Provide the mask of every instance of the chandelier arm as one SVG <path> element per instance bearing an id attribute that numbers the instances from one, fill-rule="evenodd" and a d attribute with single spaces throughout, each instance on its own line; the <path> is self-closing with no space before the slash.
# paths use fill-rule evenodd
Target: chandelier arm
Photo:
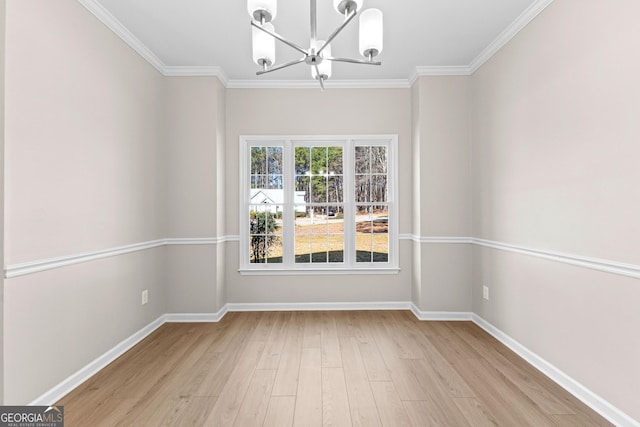
<path id="1" fill-rule="evenodd" d="M 317 80 L 318 80 L 322 91 L 324 91 L 325 88 L 324 87 L 323 79 L 317 64 L 314 64 L 315 69 L 316 73 Z"/>
<path id="2" fill-rule="evenodd" d="M 336 62 L 342 62 L 358 64 L 371 65 L 375 65 L 379 66 L 383 63 L 379 61 L 372 61 L 362 60 L 347 58 L 324 57 L 323 57 L 324 61 L 325 60 Z"/>
<path id="3" fill-rule="evenodd" d="M 266 29 L 259 24 L 255 21 L 251 21 L 251 25 L 266 33 L 270 35 L 276 39 L 298 51 L 308 57 L 309 52 L 296 44 L 288 40 L 276 33 Z"/>
<path id="4" fill-rule="evenodd" d="M 357 15 L 357 11 L 353 9 L 349 14 L 345 20 L 327 39 L 323 46 L 318 50 L 317 54 L 319 55 L 330 43 L 353 19 Z"/>
<path id="5" fill-rule="evenodd" d="M 273 67 L 267 70 L 264 70 L 256 72 L 256 75 L 260 75 L 283 69 L 300 63 L 304 62 L 306 56 L 300 59 L 281 64 Z"/>

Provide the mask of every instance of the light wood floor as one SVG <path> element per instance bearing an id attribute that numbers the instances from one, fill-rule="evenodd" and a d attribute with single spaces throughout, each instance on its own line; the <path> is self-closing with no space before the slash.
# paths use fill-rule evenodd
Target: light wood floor
<path id="1" fill-rule="evenodd" d="M 601 426 L 610 424 L 472 323 L 468 322 L 419 322 L 409 311 L 377 311 L 373 312 L 288 312 L 228 313 L 220 323 L 166 324 L 59 402 L 65 406 L 66 426 L 126 425 L 145 426 L 178 425 L 229 426 L 421 426 Z"/>

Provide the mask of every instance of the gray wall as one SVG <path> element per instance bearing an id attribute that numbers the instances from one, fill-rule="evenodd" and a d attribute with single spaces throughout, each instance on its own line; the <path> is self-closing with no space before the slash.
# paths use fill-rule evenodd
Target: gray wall
<path id="1" fill-rule="evenodd" d="M 162 187 L 158 179 L 162 165 L 160 148 L 163 87 L 163 77 L 77 2 L 58 1 L 14 1 L 6 3 L 5 172 L 5 263 L 9 265 L 69 255 L 163 238 Z M 157 248 L 4 280 L 5 403 L 25 405 L 166 312 L 164 290 L 159 274 L 164 263 L 164 248 Z M 141 289 L 149 289 L 150 304 L 140 305 Z"/>
<path id="2" fill-rule="evenodd" d="M 473 75 L 473 220 L 475 237 L 543 250 L 560 252 L 636 265 L 640 265 L 640 199 L 638 195 L 640 147 L 640 58 L 637 54 L 639 35 L 637 21 L 640 3 L 630 0 L 607 3 L 606 8 L 599 1 L 557 0 Z M 474 248 L 473 311 L 635 419 L 640 419 L 640 370 L 637 365 L 640 358 L 640 282 L 636 279 L 482 247 Z M 490 301 L 482 300 L 482 284 L 490 287 Z"/>
<path id="3" fill-rule="evenodd" d="M 471 234 L 471 200 L 470 77 L 421 77 L 414 84 L 412 90 L 413 168 L 413 218 L 414 236 L 423 238 L 444 237 L 468 238 Z M 471 311 L 471 248 L 469 244 L 451 243 L 438 243 L 414 241 L 413 270 L 413 302 L 423 311 Z"/>
<path id="4" fill-rule="evenodd" d="M 166 164 L 163 177 L 166 196 L 164 208 L 167 213 L 166 238 L 215 238 L 224 235 L 224 188 L 219 185 L 224 168 L 225 90 L 216 77 L 171 77 L 165 79 L 165 148 Z M 205 244 L 201 245 L 190 244 L 186 245 L 171 245 L 166 248 L 168 260 L 165 269 L 167 284 L 167 312 L 188 313 L 215 313 L 225 304 L 224 283 L 220 276 L 220 268 L 224 258 L 224 245 Z"/>

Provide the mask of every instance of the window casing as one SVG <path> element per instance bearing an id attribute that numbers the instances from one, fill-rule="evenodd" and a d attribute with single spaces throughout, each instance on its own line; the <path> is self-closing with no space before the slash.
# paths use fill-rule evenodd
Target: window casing
<path id="1" fill-rule="evenodd" d="M 298 274 L 307 272 L 344 273 L 398 273 L 397 156 L 397 135 L 375 135 L 371 136 L 282 136 L 240 136 L 240 272 L 244 274 Z"/>

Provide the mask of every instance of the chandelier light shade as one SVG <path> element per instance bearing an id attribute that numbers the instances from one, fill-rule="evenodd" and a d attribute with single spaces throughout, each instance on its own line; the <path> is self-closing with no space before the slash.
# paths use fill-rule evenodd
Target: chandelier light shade
<path id="1" fill-rule="evenodd" d="M 317 72 L 315 67 L 311 67 L 311 74 L 314 79 L 318 79 L 318 71 L 323 81 L 331 78 L 332 65 L 330 60 L 324 60 L 324 57 L 331 57 L 331 46 L 327 45 L 322 52 L 321 57 L 323 59 L 317 66 Z M 325 40 L 319 40 L 316 44 L 316 49 L 318 49 L 325 44 Z"/>
<path id="2" fill-rule="evenodd" d="M 359 11 L 363 5 L 363 0 L 333 0 L 334 7 L 338 13 L 342 14 L 349 13 L 352 11 Z"/>
<path id="3" fill-rule="evenodd" d="M 362 55 L 367 58 L 371 58 L 381 53 L 383 49 L 383 13 L 378 9 L 368 9 L 361 13 L 359 20 L 359 50 Z"/>
<path id="4" fill-rule="evenodd" d="M 269 22 L 276 18 L 277 10 L 277 0 L 248 0 L 247 5 L 248 12 L 252 19 L 254 19 L 259 22 Z"/>
<path id="5" fill-rule="evenodd" d="M 275 39 L 265 32 L 255 27 L 252 27 L 253 61 L 264 68 L 271 65 L 275 62 Z M 265 23 L 262 27 L 270 31 L 274 32 L 274 26 L 270 23 Z"/>
<path id="6" fill-rule="evenodd" d="M 310 43 L 306 49 L 276 33 L 273 26 L 270 22 L 276 17 L 277 5 L 275 0 L 247 0 L 247 8 L 251 17 L 253 57 L 254 61 L 263 68 L 255 74 L 260 75 L 303 63 L 311 66 L 311 74 L 319 83 L 324 90 L 324 82 L 331 77 L 333 62 L 341 62 L 370 65 L 381 65 L 380 61 L 374 61 L 373 58 L 382 52 L 383 42 L 383 16 L 381 11 L 377 9 L 371 9 L 360 12 L 363 5 L 363 0 L 333 0 L 334 7 L 344 18 L 344 22 L 337 27 L 325 40 L 318 40 L 317 31 L 317 0 L 310 0 Z M 333 57 L 331 53 L 331 44 L 338 34 L 360 13 L 359 49 L 365 60 Z M 281 64 L 275 65 L 275 43 L 276 39 L 302 54 L 301 58 Z"/>

